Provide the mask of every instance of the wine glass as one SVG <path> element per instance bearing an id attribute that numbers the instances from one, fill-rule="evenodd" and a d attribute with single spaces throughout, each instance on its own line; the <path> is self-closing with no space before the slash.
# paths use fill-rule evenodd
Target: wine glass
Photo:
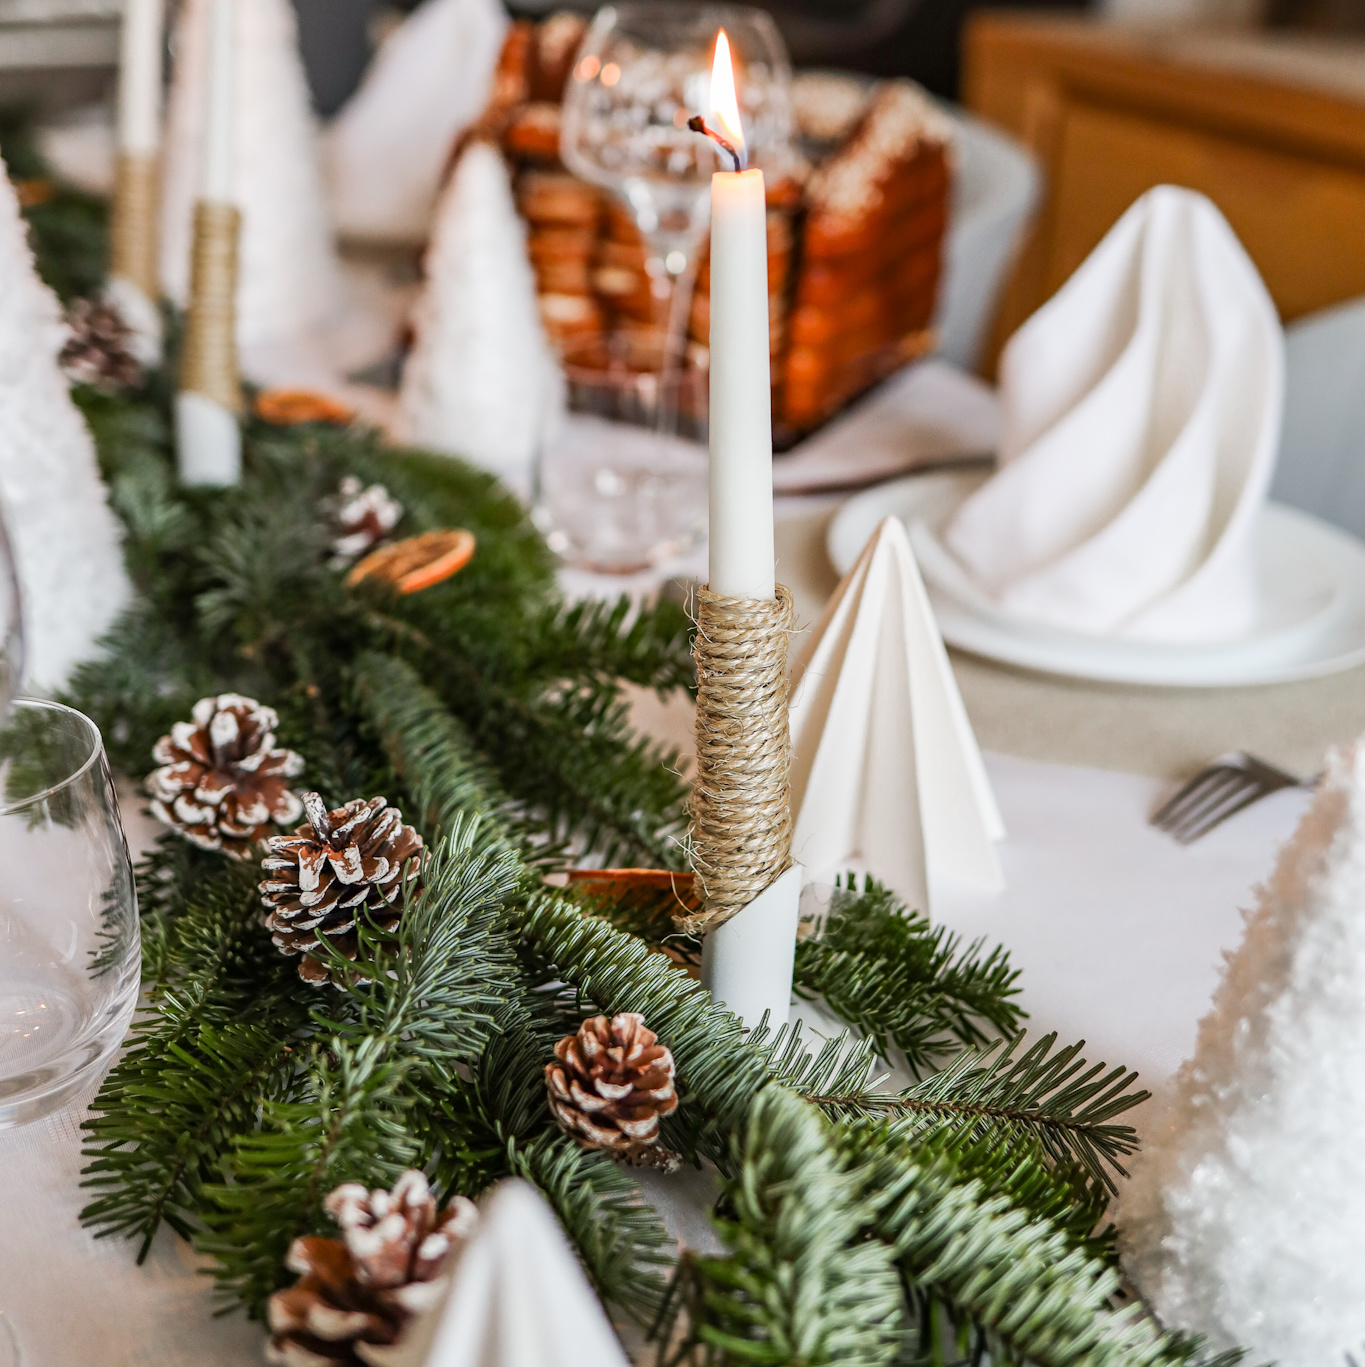
<path id="1" fill-rule="evenodd" d="M 21 604 L 17 573 L 4 523 L 3 508 L 0 508 L 0 719 L 4 718 L 10 701 L 17 690 L 22 676 L 23 658 L 23 638 Z"/>
<path id="2" fill-rule="evenodd" d="M 88 718 L 59 704 L 16 698 L 0 731 L 0 1008 L 0 1130 L 26 1122 L 56 1109 L 95 1078 L 123 1039 L 137 1002 L 140 972 L 139 926 L 132 866 L 100 732 Z"/>
<path id="3" fill-rule="evenodd" d="M 574 62 L 563 103 L 561 154 L 566 166 L 580 177 L 608 189 L 625 203 L 644 239 L 652 292 L 667 317 L 663 367 L 666 372 L 681 359 L 700 242 L 708 220 L 710 175 L 722 165 L 713 143 L 688 129 L 688 118 L 709 113 L 710 73 L 716 34 L 724 27 L 734 56 L 739 106 L 750 166 L 761 167 L 773 181 L 791 170 L 794 124 L 790 92 L 791 68 L 781 36 L 767 12 L 743 6 L 634 1 L 602 8 L 592 21 Z"/>

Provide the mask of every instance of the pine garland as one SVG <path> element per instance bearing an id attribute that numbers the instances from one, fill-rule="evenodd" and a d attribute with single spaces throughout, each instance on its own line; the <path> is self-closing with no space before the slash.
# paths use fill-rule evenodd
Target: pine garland
<path id="1" fill-rule="evenodd" d="M 304 756 L 307 782 L 331 804 L 382 793 L 419 827 L 434 855 L 394 938 L 361 924 L 359 958 L 331 989 L 306 988 L 263 928 L 255 865 L 196 849 L 169 832 L 138 867 L 147 1004 L 88 1121 L 87 1226 L 136 1241 L 141 1258 L 163 1223 L 210 1256 L 226 1301 L 260 1317 L 293 1236 L 327 1229 L 321 1201 L 342 1180 L 385 1186 L 406 1166 L 423 1167 L 439 1194 L 477 1194 L 515 1174 L 546 1194 L 608 1308 L 651 1332 L 665 1364 L 1036 1363 L 1043 1367 L 1156 1367 L 1194 1362 L 1196 1350 L 1114 1304 L 1117 1279 L 1102 1211 L 1136 1135 L 1117 1118 L 1144 1097 L 1125 1070 L 1091 1066 L 1049 1036 L 1021 1053 L 1017 975 L 1003 949 L 958 943 L 872 882 L 838 891 L 823 932 L 798 948 L 797 990 L 843 1017 L 856 1032 L 809 1047 L 800 1029 L 745 1031 L 695 983 L 696 944 L 673 936 L 666 908 L 549 888 L 543 876 L 576 861 L 680 867 L 684 793 L 679 758 L 632 733 L 620 691 L 624 680 L 666 693 L 690 686 L 689 623 L 675 605 L 566 607 L 556 595 L 551 557 L 516 503 L 486 475 L 427 452 L 390 450 L 363 431 L 247 424 L 242 486 L 217 493 L 180 488 L 171 451 L 168 371 L 131 396 L 79 393 L 120 519 L 137 598 L 64 698 L 99 722 L 115 767 L 136 780 L 151 770 L 151 746 L 204 695 L 237 690 L 277 709 L 280 742 Z M 676 1058 L 680 1106 L 662 1122 L 668 1148 L 719 1170 L 721 1257 L 681 1256 L 628 1170 L 561 1133 L 546 1107 L 542 1075 L 554 1042 L 592 1012 L 641 1011 Z M 479 538 L 474 561 L 446 583 L 405 598 L 366 583 L 349 590 L 329 563 L 325 505 L 346 475 L 385 485 L 406 511 L 396 535 L 463 526 Z M 84 279 L 90 234 L 66 240 L 86 206 L 62 200 L 60 214 L 30 215 L 41 265 L 65 292 Z M 902 1093 L 883 1091 L 879 1055 L 920 1079 Z"/>

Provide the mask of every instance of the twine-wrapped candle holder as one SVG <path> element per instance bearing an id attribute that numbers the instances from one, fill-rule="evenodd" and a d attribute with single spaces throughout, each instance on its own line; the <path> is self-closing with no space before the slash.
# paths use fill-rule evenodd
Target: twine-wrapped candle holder
<path id="1" fill-rule="evenodd" d="M 186 319 L 180 382 L 180 389 L 204 395 L 234 414 L 242 408 L 236 344 L 235 309 L 240 211 L 232 204 L 200 201 L 195 207 L 189 307 Z"/>
<path id="2" fill-rule="evenodd" d="M 690 807 L 692 864 L 704 903 L 701 913 L 678 918 L 678 929 L 696 935 L 716 928 L 741 911 L 791 866 L 792 824 L 789 795 L 790 737 L 788 710 L 788 647 L 795 620 L 791 592 L 780 584 L 772 601 L 718 596 L 702 585 L 696 592 L 697 762 Z"/>
<path id="3" fill-rule="evenodd" d="M 121 153 L 117 158 L 115 188 L 111 225 L 111 275 L 124 279 L 137 286 L 149 301 L 159 299 L 157 215 L 159 204 L 159 170 L 157 156 L 148 154 Z"/>

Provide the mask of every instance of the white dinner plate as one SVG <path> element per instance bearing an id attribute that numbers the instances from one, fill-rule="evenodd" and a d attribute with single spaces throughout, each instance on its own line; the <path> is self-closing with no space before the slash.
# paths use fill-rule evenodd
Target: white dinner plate
<path id="1" fill-rule="evenodd" d="M 1311 515 L 1277 504 L 1266 504 L 1254 533 L 1254 553 L 1261 600 L 1257 620 L 1251 631 L 1228 641 L 1195 645 L 1133 641 L 1062 631 L 1025 621 L 1005 611 L 976 587 L 939 539 L 939 533 L 966 496 L 988 476 L 978 473 L 944 473 L 902 479 L 864 492 L 848 500 L 834 518 L 828 533 L 828 552 L 840 574 L 847 573 L 878 524 L 890 514 L 906 523 L 944 639 L 957 648 L 1027 669 L 1092 680 L 1178 687 L 1221 687 L 1273 683 L 1322 676 L 1365 663 L 1365 543 Z"/>

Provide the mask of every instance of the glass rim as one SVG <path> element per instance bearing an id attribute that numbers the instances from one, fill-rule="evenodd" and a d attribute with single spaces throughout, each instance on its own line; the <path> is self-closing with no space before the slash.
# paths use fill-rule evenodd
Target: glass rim
<path id="1" fill-rule="evenodd" d="M 0 816 L 11 815 L 57 794 L 70 787 L 88 774 L 104 755 L 103 737 L 97 725 L 86 715 L 64 704 L 49 700 L 27 697 L 17 697 L 11 700 L 11 706 L 59 713 L 75 719 L 92 743 L 90 753 L 73 771 L 56 783 L 13 802 L 0 801 Z"/>

